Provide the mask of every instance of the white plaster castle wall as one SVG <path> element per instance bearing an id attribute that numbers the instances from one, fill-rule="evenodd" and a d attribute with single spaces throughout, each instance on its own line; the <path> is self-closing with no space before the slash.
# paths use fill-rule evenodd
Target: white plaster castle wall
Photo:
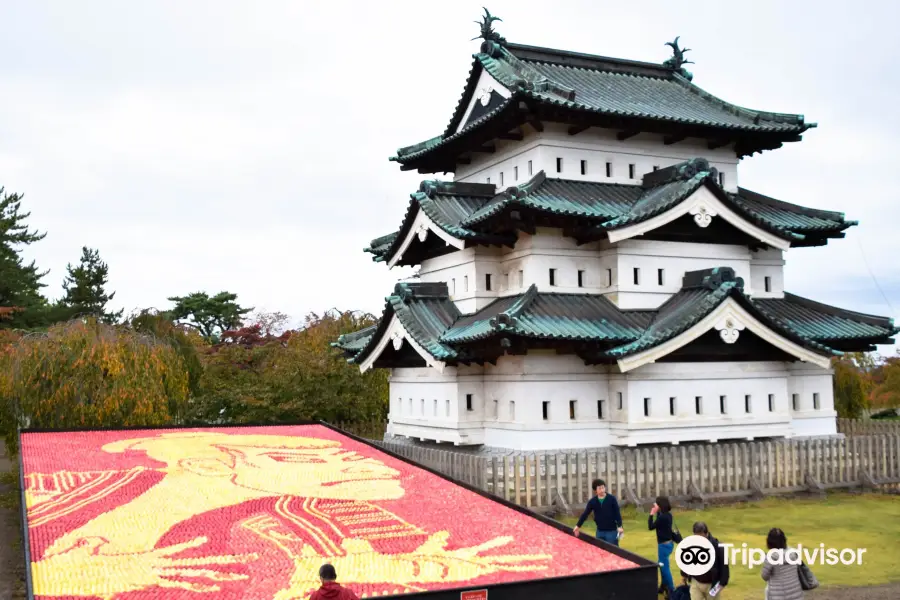
<path id="1" fill-rule="evenodd" d="M 463 313 L 470 313 L 485 306 L 496 298 L 523 293 L 533 283 L 540 292 L 605 294 L 622 309 L 655 309 L 680 290 L 685 272 L 723 266 L 733 268 L 738 276 L 744 278 L 746 293 L 756 296 L 783 296 L 783 262 L 780 251 L 752 253 L 746 246 L 668 242 L 633 239 L 611 244 L 605 241 L 578 246 L 573 238 L 565 237 L 559 229 L 539 228 L 534 236 L 521 232 L 515 248 L 471 248 L 423 261 L 418 280 L 426 282 L 446 281 L 452 298 Z M 770 293 L 764 293 L 764 277 L 770 277 Z M 485 290 L 487 273 L 491 275 L 491 291 Z M 583 271 L 582 287 L 578 286 L 578 271 Z M 554 269 L 554 285 L 550 284 L 550 269 Z M 637 285 L 634 280 L 634 268 L 639 269 Z M 663 285 L 659 285 L 659 269 L 662 270 Z"/>
<path id="2" fill-rule="evenodd" d="M 638 185 L 645 173 L 679 163 L 692 158 L 704 157 L 722 174 L 725 190 L 738 191 L 737 157 L 729 146 L 709 151 L 705 140 L 689 139 L 667 146 L 662 143 L 662 136 L 643 133 L 623 141 L 616 140 L 617 131 L 593 128 L 570 137 L 567 132 L 567 126 L 547 122 L 543 133 L 530 132 L 522 141 L 497 141 L 496 153 L 474 153 L 471 165 L 458 165 L 455 181 L 482 183 L 491 182 L 503 188 L 523 183 L 542 170 L 551 178 Z M 605 174 L 608 161 L 612 165 L 610 178 Z M 557 157 L 562 159 L 562 172 L 557 171 Z M 586 173 L 581 174 L 581 161 L 586 161 Z M 634 165 L 634 177 L 630 177 L 629 165 Z"/>
<path id="3" fill-rule="evenodd" d="M 615 366 L 588 366 L 573 355 L 558 356 L 549 351 L 532 351 L 526 356 L 503 356 L 496 366 L 448 368 L 441 374 L 432 369 L 394 369 L 391 378 L 390 434 L 457 444 L 478 444 L 518 450 L 545 450 L 628 445 L 835 434 L 835 422 L 830 371 L 806 364 L 774 362 L 666 363 L 649 364 L 622 375 Z M 644 415 L 644 398 L 650 398 L 650 416 Z M 675 415 L 669 414 L 669 398 L 675 398 Z M 797 394 L 799 410 L 792 409 L 793 393 Z M 701 397 L 701 413 L 696 413 L 695 398 Z M 548 419 L 543 419 L 543 403 L 548 402 Z M 575 401 L 575 419 L 570 416 L 570 402 Z M 472 410 L 467 410 L 467 395 L 472 394 Z M 721 412 L 720 399 L 725 396 L 725 414 Z M 745 397 L 749 396 L 750 412 L 746 412 Z M 598 402 L 602 402 L 602 419 L 598 411 Z M 816 393 L 819 408 L 813 408 Z M 424 399 L 425 414 L 420 413 Z"/>

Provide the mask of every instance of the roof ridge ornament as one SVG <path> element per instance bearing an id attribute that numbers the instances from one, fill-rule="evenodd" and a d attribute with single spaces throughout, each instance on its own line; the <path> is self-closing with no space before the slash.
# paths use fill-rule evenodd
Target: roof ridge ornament
<path id="1" fill-rule="evenodd" d="M 696 64 L 692 61 L 688 60 L 684 56 L 687 51 L 692 51 L 688 48 L 681 49 L 678 44 L 681 36 L 676 36 L 675 41 L 663 44 L 671 47 L 673 51 L 673 57 L 663 62 L 663 66 L 667 67 L 678 73 L 684 77 L 689 81 L 693 79 L 693 74 L 686 70 L 682 65 L 689 64 Z"/>
<path id="2" fill-rule="evenodd" d="M 492 25 L 494 21 L 498 21 L 502 22 L 501 18 L 491 15 L 487 8 L 483 6 L 484 14 L 481 21 L 475 21 L 476 24 L 480 25 L 480 35 L 471 40 L 482 39 L 486 42 L 494 42 L 500 45 L 506 44 L 506 39 L 498 34 L 494 29 Z"/>

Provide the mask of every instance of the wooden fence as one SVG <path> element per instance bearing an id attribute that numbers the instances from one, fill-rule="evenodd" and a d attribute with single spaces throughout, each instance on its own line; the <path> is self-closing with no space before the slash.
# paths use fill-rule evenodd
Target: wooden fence
<path id="1" fill-rule="evenodd" d="M 900 434 L 900 420 L 882 420 L 860 419 L 844 419 L 840 418 L 836 420 L 838 432 L 848 436 L 871 435 L 889 435 Z"/>
<path id="2" fill-rule="evenodd" d="M 383 441 L 379 446 L 464 482 L 526 507 L 544 509 L 554 505 L 575 509 L 589 500 L 591 479 L 602 478 L 623 504 L 648 505 L 658 495 L 666 495 L 681 501 L 704 503 L 710 500 L 812 491 L 820 493 L 829 488 L 871 487 L 900 484 L 900 435 L 871 435 L 843 438 L 769 441 L 628 449 L 610 448 L 595 451 L 489 457 Z"/>

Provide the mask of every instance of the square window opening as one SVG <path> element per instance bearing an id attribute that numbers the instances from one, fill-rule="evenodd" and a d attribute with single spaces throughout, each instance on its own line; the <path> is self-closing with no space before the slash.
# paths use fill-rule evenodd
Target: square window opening
<path id="1" fill-rule="evenodd" d="M 533 175 L 533 165 L 532 160 L 529 160 L 527 163 L 528 174 L 529 176 Z"/>
<path id="2" fill-rule="evenodd" d="M 561 157 L 557 157 L 556 160 L 556 171 L 557 173 L 561 173 L 563 168 L 563 160 Z"/>
<path id="3" fill-rule="evenodd" d="M 813 393 L 813 407 L 816 411 L 820 409 L 820 398 L 819 393 Z"/>
<path id="4" fill-rule="evenodd" d="M 633 271 L 633 277 L 634 285 L 639 285 L 640 283 L 640 269 L 638 268 L 634 268 Z"/>
<path id="5" fill-rule="evenodd" d="M 659 170 L 659 166 L 658 165 L 654 165 L 652 168 L 653 171 L 657 171 Z"/>
<path id="6" fill-rule="evenodd" d="M 794 393 L 796 394 L 792 394 L 792 409 L 796 411 L 797 410 L 799 409 L 799 394 Z"/>
<path id="7" fill-rule="evenodd" d="M 606 280 L 607 284 L 607 287 L 611 287 L 613 284 L 613 271 L 611 268 L 607 268 L 609 269 L 606 269 L 607 276 Z"/>
<path id="8" fill-rule="evenodd" d="M 542 417 L 544 421 L 549 420 L 549 401 L 543 401 L 542 404 Z"/>
<path id="9" fill-rule="evenodd" d="M 510 401 L 509 406 L 510 415 L 510 419 L 511 421 L 515 421 L 516 416 L 515 407 L 515 401 Z"/>
<path id="10" fill-rule="evenodd" d="M 446 400 L 445 401 L 445 416 L 448 417 L 450 416 L 450 400 L 448 399 Z"/>
<path id="11" fill-rule="evenodd" d="M 464 283 L 463 281 L 464 292 L 468 292 L 469 288 L 468 283 L 468 276 L 464 276 Z"/>
<path id="12" fill-rule="evenodd" d="M 569 416 L 570 420 L 575 420 L 577 412 L 577 400 L 569 400 Z"/>
<path id="13" fill-rule="evenodd" d="M 500 172 L 499 177 L 499 183 L 501 186 L 504 185 L 504 173 L 502 172 Z"/>
<path id="14" fill-rule="evenodd" d="M 726 396 L 722 395 L 724 396 L 720 396 L 720 413 L 722 414 L 726 414 Z"/>
<path id="15" fill-rule="evenodd" d="M 725 182 L 725 174 L 721 172 L 719 172 L 718 177 L 719 181 L 719 185 L 724 188 Z"/>
<path id="16" fill-rule="evenodd" d="M 676 413 L 676 398 L 674 397 L 670 397 L 669 400 L 669 411 L 671 416 L 674 416 Z"/>
<path id="17" fill-rule="evenodd" d="M 702 414 L 702 397 L 700 396 L 696 396 L 695 399 L 695 414 L 699 415 Z"/>
<path id="18" fill-rule="evenodd" d="M 549 268 L 549 285 L 554 286 L 556 285 L 556 270 L 555 268 L 551 268 L 550 270 Z"/>
<path id="19" fill-rule="evenodd" d="M 623 409 L 623 396 L 622 392 L 617 392 L 617 406 L 620 411 Z"/>
<path id="20" fill-rule="evenodd" d="M 643 399 L 644 411 L 644 416 L 649 418 L 650 414 L 650 407 L 651 399 L 649 398 L 645 398 Z"/>
<path id="21" fill-rule="evenodd" d="M 604 419 L 604 401 L 602 400 L 598 400 L 597 403 L 597 416 L 600 420 Z"/>
<path id="22" fill-rule="evenodd" d="M 752 411 L 752 407 L 751 396 L 749 395 L 745 395 L 745 412 L 747 413 L 751 413 Z"/>
<path id="23" fill-rule="evenodd" d="M 769 276 L 765 276 L 764 279 L 764 288 L 765 292 L 771 292 L 771 277 Z"/>
<path id="24" fill-rule="evenodd" d="M 517 276 L 517 283 L 519 288 L 525 287 L 524 286 L 524 272 L 523 270 L 519 270 Z"/>
<path id="25" fill-rule="evenodd" d="M 664 269 L 658 269 L 658 285 L 663 287 L 664 283 Z"/>
<path id="26" fill-rule="evenodd" d="M 578 279 L 578 286 L 579 288 L 584 287 L 585 275 L 585 271 L 580 269 L 577 273 Z"/>
<path id="27" fill-rule="evenodd" d="M 467 411 L 472 411 L 474 410 L 473 405 L 473 394 L 467 394 L 466 397 L 466 407 Z"/>
<path id="28" fill-rule="evenodd" d="M 611 179 L 613 171 L 613 166 L 612 162 L 606 162 L 605 168 L 606 172 L 606 177 Z"/>
<path id="29" fill-rule="evenodd" d="M 490 274 L 486 274 L 485 277 L 485 287 L 486 291 L 492 291 L 492 275 Z"/>
<path id="30" fill-rule="evenodd" d="M 775 395 L 773 394 L 769 394 L 768 397 L 768 408 L 769 412 L 774 412 L 775 406 Z"/>
<path id="31" fill-rule="evenodd" d="M 587 173 L 587 161 L 585 160 L 581 160 L 580 163 L 580 169 L 581 175 L 586 175 Z"/>
<path id="32" fill-rule="evenodd" d="M 629 164 L 629 179 L 635 179 L 636 169 L 636 168 L 635 164 Z"/>
<path id="33" fill-rule="evenodd" d="M 518 181 L 519 177 L 518 171 L 518 166 L 514 166 L 514 180 L 517 181 Z"/>

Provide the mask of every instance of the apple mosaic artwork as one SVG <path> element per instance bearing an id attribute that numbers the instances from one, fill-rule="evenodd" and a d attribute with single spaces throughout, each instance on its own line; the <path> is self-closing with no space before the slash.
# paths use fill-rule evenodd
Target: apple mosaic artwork
<path id="1" fill-rule="evenodd" d="M 637 565 L 426 471 L 321 425 L 71 432 L 22 432 L 21 445 L 33 592 L 36 598 L 126 600 L 157 598 L 261 599 L 288 600 L 307 598 L 319 585 L 317 570 L 325 561 L 335 565 L 340 582 L 364 598 L 625 569 Z"/>

